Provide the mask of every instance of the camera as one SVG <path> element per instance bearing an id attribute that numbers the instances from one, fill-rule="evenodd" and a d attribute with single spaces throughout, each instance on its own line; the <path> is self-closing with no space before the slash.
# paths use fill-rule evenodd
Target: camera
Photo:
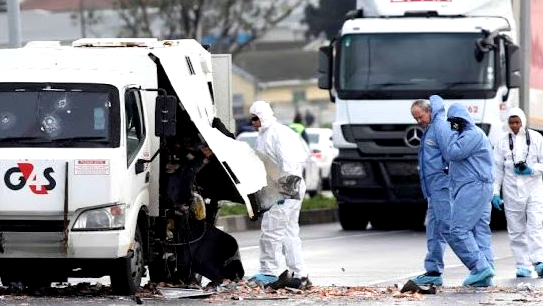
<path id="1" fill-rule="evenodd" d="M 452 117 L 447 119 L 447 121 L 449 121 L 451 126 L 451 130 L 461 132 L 466 125 L 466 121 L 462 118 L 458 117 Z"/>
<path id="2" fill-rule="evenodd" d="M 521 162 L 515 163 L 514 166 L 516 168 L 520 171 L 524 171 L 527 167 L 527 166 L 526 162 L 522 161 Z"/>

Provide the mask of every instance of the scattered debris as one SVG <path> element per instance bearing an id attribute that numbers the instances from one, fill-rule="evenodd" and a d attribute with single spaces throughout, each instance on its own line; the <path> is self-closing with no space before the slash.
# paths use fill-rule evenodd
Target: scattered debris
<path id="1" fill-rule="evenodd" d="M 408 280 L 406 284 L 404 285 L 400 291 L 400 293 L 404 293 L 409 292 L 413 293 L 430 294 L 436 294 L 437 290 L 436 286 L 432 285 L 424 286 L 418 285 L 411 280 Z"/>
<path id="2" fill-rule="evenodd" d="M 522 282 L 518 284 L 516 288 L 517 288 L 518 291 L 527 291 L 532 292 L 534 289 L 533 285 L 529 283 L 526 283 Z"/>
<path id="3" fill-rule="evenodd" d="M 215 293 L 211 292 L 207 292 L 201 289 L 188 289 L 184 288 L 162 287 L 158 287 L 157 289 L 162 295 L 163 296 L 168 299 L 189 298 L 203 297 L 207 297 Z"/>

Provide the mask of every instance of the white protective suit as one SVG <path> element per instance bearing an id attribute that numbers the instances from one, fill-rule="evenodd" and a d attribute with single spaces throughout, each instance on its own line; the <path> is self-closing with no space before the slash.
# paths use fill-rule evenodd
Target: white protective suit
<path id="1" fill-rule="evenodd" d="M 294 273 L 295 277 L 307 277 L 302 251 L 298 222 L 301 205 L 305 192 L 305 183 L 303 179 L 303 163 L 308 157 L 302 145 L 299 135 L 291 129 L 277 121 L 269 104 L 263 101 L 255 101 L 250 109 L 250 113 L 260 118 L 261 125 L 255 147 L 257 152 L 263 161 L 267 172 L 267 178 L 268 184 L 260 194 L 260 201 L 264 203 L 264 207 L 271 207 L 268 211 L 264 213 L 261 225 L 262 234 L 260 240 L 260 274 L 279 276 L 279 266 L 284 256 L 288 270 Z M 279 192 L 281 188 L 279 181 L 291 175 L 300 176 L 299 193 L 295 196 L 299 199 L 287 199 Z"/>
<path id="2" fill-rule="evenodd" d="M 505 212 L 510 243 L 516 262 L 517 268 L 530 268 L 534 263 L 543 262 L 543 185 L 542 181 L 543 167 L 543 137 L 538 132 L 525 128 L 526 120 L 524 112 L 519 108 L 512 108 L 508 114 L 507 119 L 513 116 L 518 116 L 523 123 L 517 135 L 510 130 L 502 135 L 498 144 L 494 149 L 495 167 L 494 195 L 499 195 L 502 187 Z M 514 173 L 514 164 L 524 160 L 533 171 L 533 175 L 519 175 Z M 529 133 L 530 143 L 528 151 L 526 132 Z M 510 149 L 509 135 L 511 135 L 513 150 Z"/>

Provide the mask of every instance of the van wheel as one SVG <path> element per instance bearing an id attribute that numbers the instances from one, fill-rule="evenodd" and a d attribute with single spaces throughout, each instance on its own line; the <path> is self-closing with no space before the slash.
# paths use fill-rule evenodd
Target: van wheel
<path id="1" fill-rule="evenodd" d="M 111 286 L 114 293 L 120 295 L 130 295 L 135 294 L 141 284 L 141 280 L 145 272 L 143 256 L 143 249 L 141 235 L 139 227 L 137 227 L 133 244 L 133 248 L 128 253 L 126 257 L 117 259 L 114 271 L 110 276 L 111 280 Z"/>

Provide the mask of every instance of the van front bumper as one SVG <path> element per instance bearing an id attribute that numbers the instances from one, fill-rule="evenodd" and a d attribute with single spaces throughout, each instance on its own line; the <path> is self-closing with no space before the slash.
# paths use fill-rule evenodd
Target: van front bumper
<path id="1" fill-rule="evenodd" d="M 0 258 L 65 258 L 98 259 L 113 259 L 126 256 L 130 245 L 130 236 L 127 230 L 116 230 L 114 231 L 86 231 L 68 232 L 68 236 L 65 240 L 62 232 L 0 232 Z"/>

